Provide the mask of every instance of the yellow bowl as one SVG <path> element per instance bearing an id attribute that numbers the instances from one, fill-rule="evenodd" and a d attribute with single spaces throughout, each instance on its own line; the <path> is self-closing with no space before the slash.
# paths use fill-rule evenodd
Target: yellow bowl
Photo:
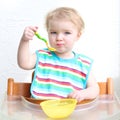
<path id="1" fill-rule="evenodd" d="M 51 118 L 64 118 L 69 116 L 74 110 L 76 106 L 77 102 L 77 100 L 75 99 L 60 99 L 58 100 L 49 100 L 41 102 L 40 105 L 46 115 Z"/>

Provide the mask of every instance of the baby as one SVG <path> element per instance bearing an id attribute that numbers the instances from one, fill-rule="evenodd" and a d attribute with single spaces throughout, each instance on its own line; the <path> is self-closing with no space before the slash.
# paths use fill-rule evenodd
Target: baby
<path id="1" fill-rule="evenodd" d="M 88 99 L 93 99 L 98 96 L 99 92 L 99 87 L 93 75 L 91 70 L 93 61 L 92 59 L 85 55 L 74 52 L 73 49 L 74 44 L 79 40 L 81 35 L 84 28 L 84 22 L 80 15 L 79 14 L 75 9 L 67 7 L 60 7 L 48 13 L 46 19 L 46 27 L 48 35 L 50 45 L 57 50 L 55 51 L 51 51 L 47 49 L 48 48 L 38 50 L 33 54 L 30 53 L 29 46 L 29 40 L 32 40 L 35 34 L 36 31 L 37 33 L 38 27 L 36 26 L 29 26 L 25 28 L 24 32 L 19 45 L 18 52 L 18 63 L 21 68 L 28 70 L 35 69 L 35 71 L 33 81 L 31 85 L 31 89 L 30 89 L 32 97 L 38 99 L 52 99 L 71 98 L 75 98 L 79 103 L 81 100 Z"/>

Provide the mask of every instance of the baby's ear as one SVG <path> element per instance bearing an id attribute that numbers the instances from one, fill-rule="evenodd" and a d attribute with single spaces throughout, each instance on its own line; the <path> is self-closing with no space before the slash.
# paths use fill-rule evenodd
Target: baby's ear
<path id="1" fill-rule="evenodd" d="M 78 37 L 79 39 L 82 33 L 80 31 L 78 34 Z"/>

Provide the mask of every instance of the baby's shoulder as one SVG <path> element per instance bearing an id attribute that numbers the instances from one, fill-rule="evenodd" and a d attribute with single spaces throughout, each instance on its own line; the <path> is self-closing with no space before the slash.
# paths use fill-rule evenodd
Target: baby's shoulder
<path id="1" fill-rule="evenodd" d="M 51 55 L 51 51 L 50 51 L 47 49 L 40 49 L 36 51 L 37 54 L 50 55 Z"/>
<path id="2" fill-rule="evenodd" d="M 80 61 L 84 63 L 84 62 L 87 63 L 92 63 L 93 61 L 94 60 L 90 57 L 84 54 L 80 54 L 82 53 L 78 54 L 77 52 L 77 54 L 78 58 L 77 56 L 78 61 Z"/>

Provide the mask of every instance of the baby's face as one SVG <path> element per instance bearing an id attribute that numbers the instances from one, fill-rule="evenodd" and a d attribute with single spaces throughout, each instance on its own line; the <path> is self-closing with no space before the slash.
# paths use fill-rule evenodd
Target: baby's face
<path id="1" fill-rule="evenodd" d="M 62 52 L 67 52 L 72 51 L 73 46 L 75 42 L 79 39 L 80 35 L 78 32 L 77 26 L 74 25 L 71 21 L 65 20 L 51 20 L 49 23 L 48 34 L 50 45 L 53 47 L 59 52 L 64 53 Z"/>

